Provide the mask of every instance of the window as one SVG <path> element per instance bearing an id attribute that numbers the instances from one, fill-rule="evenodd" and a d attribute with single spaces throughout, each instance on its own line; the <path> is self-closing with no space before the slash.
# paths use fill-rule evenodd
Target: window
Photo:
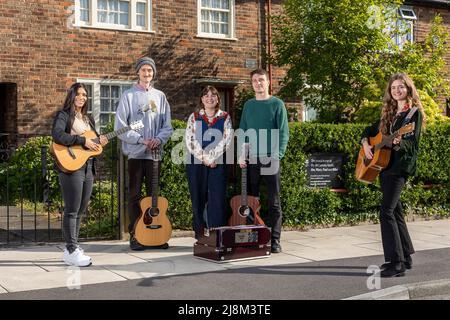
<path id="1" fill-rule="evenodd" d="M 392 33 L 392 39 L 395 45 L 396 45 L 401 49 L 407 43 L 412 43 L 414 40 L 414 20 L 418 20 L 414 11 L 411 7 L 402 6 L 398 10 L 398 14 L 396 20 L 389 27 Z"/>
<path id="2" fill-rule="evenodd" d="M 75 0 L 75 6 L 76 10 L 75 19 L 75 25 L 82 27 L 100 28 L 107 29 L 151 32 L 151 10 L 152 0 Z"/>
<path id="3" fill-rule="evenodd" d="M 203 37 L 222 38 L 227 38 L 231 39 L 234 38 L 234 0 L 198 0 L 198 35 Z"/>
<path id="4" fill-rule="evenodd" d="M 115 113 L 121 96 L 123 92 L 131 87 L 136 82 L 130 81 L 99 80 L 87 79 L 77 79 L 78 82 L 85 84 L 88 90 L 88 112 L 94 117 L 96 124 L 96 130 L 102 133 L 105 133 L 105 128 L 108 123 L 114 120 Z"/>

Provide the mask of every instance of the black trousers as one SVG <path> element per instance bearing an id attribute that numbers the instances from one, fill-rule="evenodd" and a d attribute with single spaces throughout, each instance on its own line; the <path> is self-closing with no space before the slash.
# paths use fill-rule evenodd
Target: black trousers
<path id="1" fill-rule="evenodd" d="M 404 262 L 406 256 L 413 254 L 415 252 L 413 246 L 403 215 L 403 209 L 400 200 L 400 195 L 406 181 L 405 177 L 382 172 L 380 175 L 380 179 L 382 194 L 382 201 L 380 213 L 380 219 L 382 242 L 385 261 L 394 262 Z"/>
<path id="2" fill-rule="evenodd" d="M 139 217 L 141 212 L 139 202 L 142 197 L 142 185 L 145 181 L 145 192 L 146 196 L 150 196 L 152 193 L 152 189 L 153 167 L 154 161 L 145 159 L 129 159 L 128 162 L 129 188 L 129 200 L 128 207 L 129 221 L 128 230 L 130 234 L 134 234 L 134 226 Z M 158 169 L 157 173 L 159 179 L 160 171 L 160 163 L 158 163 Z"/>
<path id="3" fill-rule="evenodd" d="M 71 253 L 77 248 L 81 221 L 82 217 L 86 212 L 93 188 L 94 177 L 93 170 L 93 159 L 89 159 L 83 167 L 72 173 L 59 172 L 59 182 L 61 187 L 64 204 L 63 233 L 67 250 Z"/>
<path id="4" fill-rule="evenodd" d="M 260 196 L 260 185 L 262 180 L 266 181 L 268 196 L 268 213 L 269 221 L 265 223 L 271 227 L 272 236 L 272 240 L 280 239 L 282 224 L 282 212 L 280 198 L 280 176 L 279 161 L 273 160 L 271 162 L 263 161 L 262 164 L 259 158 L 257 161 L 251 161 L 248 165 L 248 195 L 258 197 Z"/>

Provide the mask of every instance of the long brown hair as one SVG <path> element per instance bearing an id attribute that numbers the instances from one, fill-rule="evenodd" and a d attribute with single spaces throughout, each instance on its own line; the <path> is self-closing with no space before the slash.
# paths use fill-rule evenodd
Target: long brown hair
<path id="1" fill-rule="evenodd" d="M 202 97 L 208 94 L 208 92 L 210 92 L 215 95 L 217 96 L 217 103 L 215 107 L 215 112 L 216 112 L 220 109 L 221 103 L 221 101 L 220 96 L 218 91 L 214 86 L 208 85 L 205 87 L 204 87 L 202 91 L 200 96 L 199 103 L 200 109 L 204 109 L 204 106 L 202 102 Z"/>
<path id="2" fill-rule="evenodd" d="M 392 75 L 385 90 L 382 109 L 381 114 L 380 126 L 379 128 L 382 134 L 389 134 L 389 129 L 395 118 L 398 108 L 398 104 L 396 100 L 392 97 L 391 93 L 391 89 L 392 83 L 396 80 L 401 80 L 407 88 L 407 103 L 412 107 L 417 107 L 419 111 L 422 115 L 422 128 L 424 128 L 426 119 L 424 111 L 416 88 L 412 80 L 404 73 L 397 73 Z"/>

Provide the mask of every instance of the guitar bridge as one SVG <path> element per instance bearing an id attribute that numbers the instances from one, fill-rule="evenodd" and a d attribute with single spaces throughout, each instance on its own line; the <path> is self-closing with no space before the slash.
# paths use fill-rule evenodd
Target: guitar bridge
<path id="1" fill-rule="evenodd" d="M 149 225 L 145 227 L 148 229 L 159 229 L 163 227 L 160 225 Z"/>

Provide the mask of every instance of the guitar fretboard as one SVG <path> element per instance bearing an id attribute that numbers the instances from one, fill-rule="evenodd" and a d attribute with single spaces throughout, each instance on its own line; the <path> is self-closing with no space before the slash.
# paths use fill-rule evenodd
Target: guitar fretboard
<path id="1" fill-rule="evenodd" d="M 152 208 L 157 208 L 158 206 L 158 187 L 159 183 L 158 182 L 159 179 L 158 174 L 158 170 L 159 160 L 158 162 L 155 158 L 153 161 L 152 176 Z"/>
<path id="2" fill-rule="evenodd" d="M 131 130 L 131 126 L 128 126 L 121 128 L 115 131 L 105 134 L 104 136 L 109 140 L 118 136 L 126 132 Z M 99 138 L 94 139 L 95 144 L 96 143 L 100 143 Z"/>
<path id="3" fill-rule="evenodd" d="M 241 194 L 242 204 L 243 206 L 247 206 L 248 199 L 247 196 L 247 167 L 243 168 L 242 167 L 241 188 Z"/>

